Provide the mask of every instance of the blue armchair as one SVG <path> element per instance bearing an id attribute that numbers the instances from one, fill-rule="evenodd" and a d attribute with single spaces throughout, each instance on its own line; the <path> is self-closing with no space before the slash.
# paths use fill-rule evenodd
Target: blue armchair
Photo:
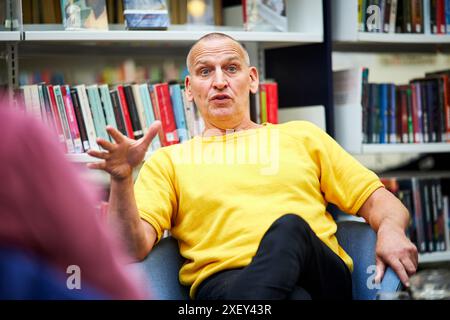
<path id="1" fill-rule="evenodd" d="M 339 242 L 349 255 L 353 258 L 354 264 L 354 270 L 352 274 L 353 286 L 353 298 L 359 300 L 375 300 L 378 292 L 395 292 L 401 289 L 401 283 L 399 279 L 392 269 L 388 268 L 383 279 L 381 284 L 377 286 L 371 284 L 370 280 L 374 278 L 374 267 L 369 267 L 375 265 L 375 253 L 376 235 L 370 227 L 364 223 L 352 221 L 344 221 L 338 223 L 338 228 L 337 237 Z M 180 284 L 178 280 L 178 272 L 184 261 L 179 253 L 177 241 L 174 238 L 168 237 L 159 242 L 145 260 L 137 264 L 148 278 L 146 282 L 147 288 L 152 297 L 156 299 L 167 300 L 182 300 L 189 299 L 188 288 Z"/>

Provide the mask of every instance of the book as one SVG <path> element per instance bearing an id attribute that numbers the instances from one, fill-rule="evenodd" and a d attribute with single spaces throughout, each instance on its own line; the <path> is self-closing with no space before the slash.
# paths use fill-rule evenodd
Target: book
<path id="1" fill-rule="evenodd" d="M 170 19 L 166 0 L 123 0 L 125 25 L 126 25 L 127 29 L 167 29 L 170 23 Z"/>
<path id="2" fill-rule="evenodd" d="M 288 27 L 286 11 L 286 0 L 245 0 L 243 6 L 244 22 L 244 26 L 247 31 L 275 31 L 286 32 L 288 31 Z"/>
<path id="3" fill-rule="evenodd" d="M 105 0 L 61 0 L 61 10 L 63 21 L 64 29 L 72 31 L 75 30 L 108 30 L 108 19 Z"/>

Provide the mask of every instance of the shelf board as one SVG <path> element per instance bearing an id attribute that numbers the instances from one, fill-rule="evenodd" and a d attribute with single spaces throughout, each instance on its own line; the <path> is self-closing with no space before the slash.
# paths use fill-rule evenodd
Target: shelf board
<path id="1" fill-rule="evenodd" d="M 362 144 L 362 154 L 379 153 L 439 153 L 450 152 L 450 143 L 428 143 L 416 144 L 410 143 L 412 144 Z"/>
<path id="2" fill-rule="evenodd" d="M 66 158 L 71 162 L 78 163 L 88 163 L 101 162 L 102 160 L 93 157 L 85 153 L 81 153 L 77 154 L 66 154 Z M 152 155 L 153 151 L 148 151 L 145 156 L 145 160 L 146 159 Z"/>
<path id="3" fill-rule="evenodd" d="M 421 264 L 425 264 L 443 262 L 450 262 L 450 251 L 443 251 L 439 252 L 425 253 L 419 254 L 419 263 Z"/>
<path id="4" fill-rule="evenodd" d="M 358 32 L 357 35 L 357 42 L 366 43 L 393 43 L 397 44 L 401 43 L 408 44 L 441 44 L 450 43 L 450 35 L 420 34 L 396 34 L 380 33 Z"/>
<path id="5" fill-rule="evenodd" d="M 0 41 L 20 41 L 21 39 L 21 35 L 20 31 L 0 31 Z"/>
<path id="6" fill-rule="evenodd" d="M 299 44 L 319 43 L 323 41 L 323 35 L 319 33 L 285 32 L 249 32 L 237 27 L 217 27 L 203 28 L 184 26 L 174 26 L 166 30 L 117 30 L 117 28 L 111 28 L 107 31 L 69 31 L 61 30 L 61 26 L 53 29 L 49 26 L 40 28 L 35 25 L 25 25 L 24 38 L 27 41 L 47 41 L 68 42 L 72 41 L 119 42 L 147 41 L 150 42 L 169 42 L 192 43 L 207 33 L 215 31 L 226 33 L 239 41 L 248 42 L 276 43 Z"/>

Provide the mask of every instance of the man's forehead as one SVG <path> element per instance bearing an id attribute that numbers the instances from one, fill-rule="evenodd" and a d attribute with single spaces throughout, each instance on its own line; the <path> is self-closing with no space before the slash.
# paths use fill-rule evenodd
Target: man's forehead
<path id="1" fill-rule="evenodd" d="M 201 41 L 194 46 L 191 50 L 190 57 L 191 62 L 196 64 L 200 60 L 210 59 L 212 58 L 229 59 L 233 58 L 245 60 L 244 52 L 240 44 L 230 39 L 214 39 Z"/>

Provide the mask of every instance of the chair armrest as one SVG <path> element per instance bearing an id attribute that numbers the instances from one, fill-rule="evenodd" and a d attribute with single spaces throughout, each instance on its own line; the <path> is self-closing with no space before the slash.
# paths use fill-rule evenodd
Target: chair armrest
<path id="1" fill-rule="evenodd" d="M 392 293 L 403 290 L 403 286 L 399 278 L 395 272 L 389 267 L 387 267 L 384 276 L 381 282 L 381 287 L 378 291 L 378 293 Z"/>
<path id="2" fill-rule="evenodd" d="M 144 260 L 135 264 L 135 267 L 139 268 L 143 275 L 146 281 L 145 286 L 151 298 L 159 300 L 185 300 L 189 299 L 189 288 L 180 284 L 179 279 L 179 271 L 184 262 L 184 260 L 179 253 L 177 240 L 171 237 L 168 237 L 163 239 L 155 246 Z"/>

